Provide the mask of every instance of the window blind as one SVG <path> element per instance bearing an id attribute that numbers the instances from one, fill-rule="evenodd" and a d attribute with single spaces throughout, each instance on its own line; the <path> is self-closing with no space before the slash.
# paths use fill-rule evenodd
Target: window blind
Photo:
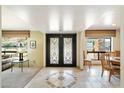
<path id="1" fill-rule="evenodd" d="M 85 30 L 85 36 L 88 37 L 116 37 L 116 30 Z"/>
<path id="2" fill-rule="evenodd" d="M 30 31 L 28 30 L 2 30 L 2 37 L 6 37 L 10 38 L 17 37 L 22 37 L 26 38 L 30 37 Z"/>

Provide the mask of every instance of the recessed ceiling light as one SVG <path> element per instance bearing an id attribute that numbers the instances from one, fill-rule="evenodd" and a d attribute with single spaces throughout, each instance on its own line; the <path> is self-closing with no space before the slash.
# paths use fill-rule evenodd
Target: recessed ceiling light
<path id="1" fill-rule="evenodd" d="M 49 30 L 52 31 L 59 31 L 59 16 L 57 12 L 53 12 L 50 16 L 49 23 Z"/>
<path id="2" fill-rule="evenodd" d="M 114 25 L 114 27 L 118 25 L 114 24 L 112 24 L 113 27 Z"/>
<path id="3" fill-rule="evenodd" d="M 91 13 L 92 14 L 87 14 L 86 16 L 86 20 L 85 25 L 86 29 L 93 25 L 95 22 L 95 16 Z"/>
<path id="4" fill-rule="evenodd" d="M 108 15 L 104 18 L 104 24 L 107 25 L 111 25 L 112 23 L 112 16 Z"/>
<path id="5" fill-rule="evenodd" d="M 68 15 L 66 15 L 64 16 L 63 25 L 63 30 L 66 31 L 71 31 L 72 29 L 73 24 L 72 20 L 73 22 L 72 16 Z"/>

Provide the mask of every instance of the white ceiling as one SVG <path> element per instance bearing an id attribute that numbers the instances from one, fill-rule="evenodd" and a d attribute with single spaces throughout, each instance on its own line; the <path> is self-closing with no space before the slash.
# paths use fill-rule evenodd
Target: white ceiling
<path id="1" fill-rule="evenodd" d="M 31 6 L 27 5 L 28 6 L 20 5 L 12 5 L 10 6 L 2 6 L 2 29 L 28 29 L 33 30 L 40 31 L 44 32 L 49 33 L 51 32 L 49 28 L 50 18 L 52 14 L 54 14 L 58 15 L 58 21 L 60 26 L 59 27 L 63 28 L 63 21 L 66 15 L 67 15 L 71 18 L 72 30 L 66 31 L 64 32 L 69 32 L 69 33 L 73 32 L 77 32 L 82 31 L 86 29 L 104 29 L 108 28 L 111 29 L 119 27 L 120 19 L 120 6 L 97 6 L 99 5 L 93 6 L 94 5 L 90 6 L 83 5 L 81 6 L 54 6 L 32 5 Z"/>

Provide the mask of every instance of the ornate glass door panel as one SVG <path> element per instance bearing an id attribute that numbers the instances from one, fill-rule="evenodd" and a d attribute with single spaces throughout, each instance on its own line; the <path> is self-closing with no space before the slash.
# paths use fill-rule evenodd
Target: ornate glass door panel
<path id="1" fill-rule="evenodd" d="M 50 64 L 59 64 L 59 38 L 50 38 Z"/>
<path id="2" fill-rule="evenodd" d="M 76 65 L 76 34 L 46 34 L 46 66 L 49 67 L 75 67 Z"/>
<path id="3" fill-rule="evenodd" d="M 64 38 L 64 64 L 72 64 L 72 38 Z"/>

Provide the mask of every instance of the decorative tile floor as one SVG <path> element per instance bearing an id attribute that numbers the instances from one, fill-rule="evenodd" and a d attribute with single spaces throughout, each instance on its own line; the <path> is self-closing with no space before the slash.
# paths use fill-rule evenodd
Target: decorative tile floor
<path id="1" fill-rule="evenodd" d="M 43 68 L 28 84 L 24 87 L 27 88 L 113 88 L 118 87 L 120 86 L 120 82 L 118 78 L 112 77 L 111 82 L 108 82 L 108 72 L 105 72 L 103 77 L 101 77 L 101 67 L 99 66 L 92 66 L 90 70 L 86 68 L 87 69 L 81 70 L 77 68 L 55 68 L 53 67 L 49 68 L 51 67 Z"/>
<path id="2" fill-rule="evenodd" d="M 55 73 L 54 73 L 48 76 L 46 80 L 47 80 L 48 85 L 50 85 L 52 87 L 63 88 L 67 88 L 71 87 L 75 84 L 77 79 L 76 76 L 73 75 L 73 74 L 66 72 L 57 72 Z"/>

